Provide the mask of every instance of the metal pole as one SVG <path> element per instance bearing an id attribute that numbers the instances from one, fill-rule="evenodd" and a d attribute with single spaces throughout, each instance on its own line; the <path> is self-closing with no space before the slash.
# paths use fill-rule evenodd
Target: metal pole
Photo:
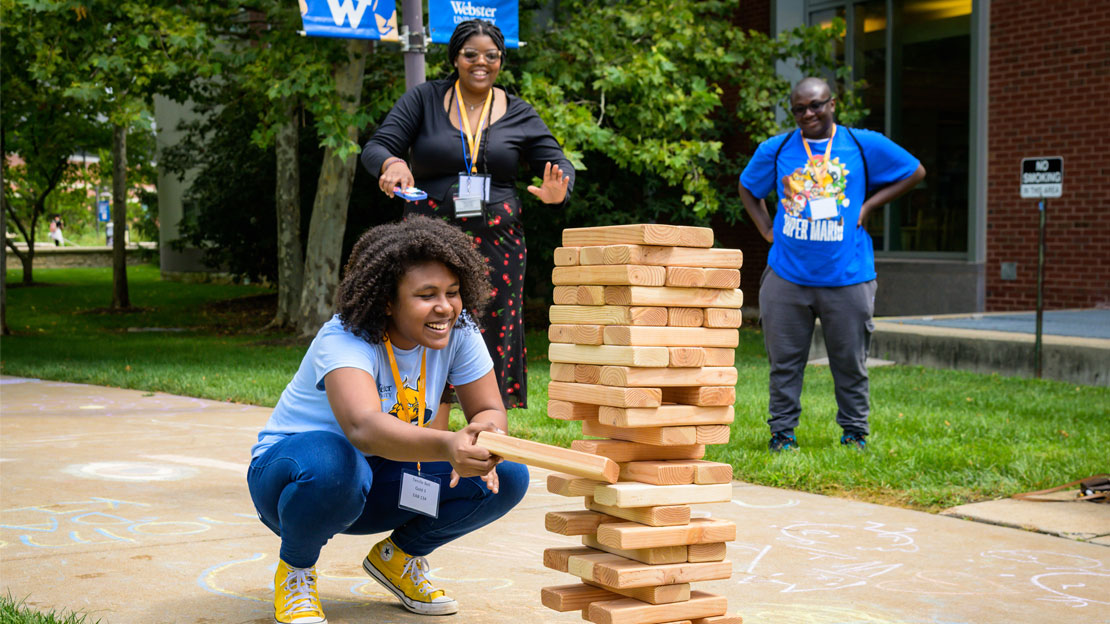
<path id="1" fill-rule="evenodd" d="M 1043 197 L 1039 203 L 1039 234 L 1036 309 L 1035 350 L 1035 358 L 1034 365 L 1036 378 L 1042 378 L 1042 339 L 1043 317 L 1043 291 L 1045 255 L 1046 205 L 1048 201 Z"/>
<path id="2" fill-rule="evenodd" d="M 422 0 L 403 0 L 401 38 L 407 90 L 425 82 L 425 43 L 422 4 Z"/>

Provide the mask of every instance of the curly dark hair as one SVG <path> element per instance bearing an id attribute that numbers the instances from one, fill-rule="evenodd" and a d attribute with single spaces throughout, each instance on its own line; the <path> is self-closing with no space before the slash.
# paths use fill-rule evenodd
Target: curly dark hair
<path id="1" fill-rule="evenodd" d="M 396 300 L 398 285 L 403 275 L 413 266 L 431 261 L 441 262 L 458 277 L 464 312 L 458 322 L 473 327 L 484 313 L 491 288 L 486 264 L 475 248 L 474 241 L 460 230 L 444 221 L 423 216 L 412 216 L 403 221 L 377 226 L 364 233 L 354 245 L 337 292 L 337 312 L 344 328 L 372 343 L 381 343 L 388 325 L 387 304 Z"/>
<path id="2" fill-rule="evenodd" d="M 471 37 L 483 35 L 489 36 L 500 52 L 503 66 L 506 59 L 506 47 L 503 33 L 498 27 L 489 21 L 478 19 L 473 19 L 461 22 L 456 27 L 448 43 L 447 56 L 447 63 L 452 77 L 457 77 L 457 69 L 453 66 L 465 42 Z"/>

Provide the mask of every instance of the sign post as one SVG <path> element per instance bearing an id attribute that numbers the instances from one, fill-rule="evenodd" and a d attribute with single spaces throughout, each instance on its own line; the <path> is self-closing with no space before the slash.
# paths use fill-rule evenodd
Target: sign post
<path id="1" fill-rule="evenodd" d="M 1062 196 L 1062 179 L 1063 161 L 1062 157 L 1035 157 L 1023 159 L 1021 165 L 1021 185 L 1020 190 L 1022 198 L 1038 198 L 1039 222 L 1038 264 L 1037 277 L 1035 346 L 1034 351 L 1034 373 L 1036 378 L 1042 378 L 1043 289 L 1045 258 L 1045 241 L 1047 198 L 1058 198 Z"/>

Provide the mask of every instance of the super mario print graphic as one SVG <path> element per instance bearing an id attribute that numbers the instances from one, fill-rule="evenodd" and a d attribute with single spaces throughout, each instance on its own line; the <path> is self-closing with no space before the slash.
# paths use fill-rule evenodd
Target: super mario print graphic
<path id="1" fill-rule="evenodd" d="M 802 168 L 798 168 L 791 174 L 782 178 L 784 192 L 780 202 L 785 212 L 783 234 L 795 239 L 822 241 L 839 241 L 843 239 L 843 209 L 849 206 L 850 200 L 845 193 L 849 171 L 839 158 L 833 158 L 826 163 L 823 155 L 813 155 Z"/>

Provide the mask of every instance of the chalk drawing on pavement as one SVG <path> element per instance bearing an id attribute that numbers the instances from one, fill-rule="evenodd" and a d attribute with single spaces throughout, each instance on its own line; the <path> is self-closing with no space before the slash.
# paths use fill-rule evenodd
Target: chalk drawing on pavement
<path id="1" fill-rule="evenodd" d="M 199 472 L 191 467 L 179 465 L 169 465 L 146 462 L 93 462 L 93 463 L 69 465 L 62 469 L 66 473 L 77 477 L 118 481 L 141 482 L 183 480 L 194 476 Z"/>

